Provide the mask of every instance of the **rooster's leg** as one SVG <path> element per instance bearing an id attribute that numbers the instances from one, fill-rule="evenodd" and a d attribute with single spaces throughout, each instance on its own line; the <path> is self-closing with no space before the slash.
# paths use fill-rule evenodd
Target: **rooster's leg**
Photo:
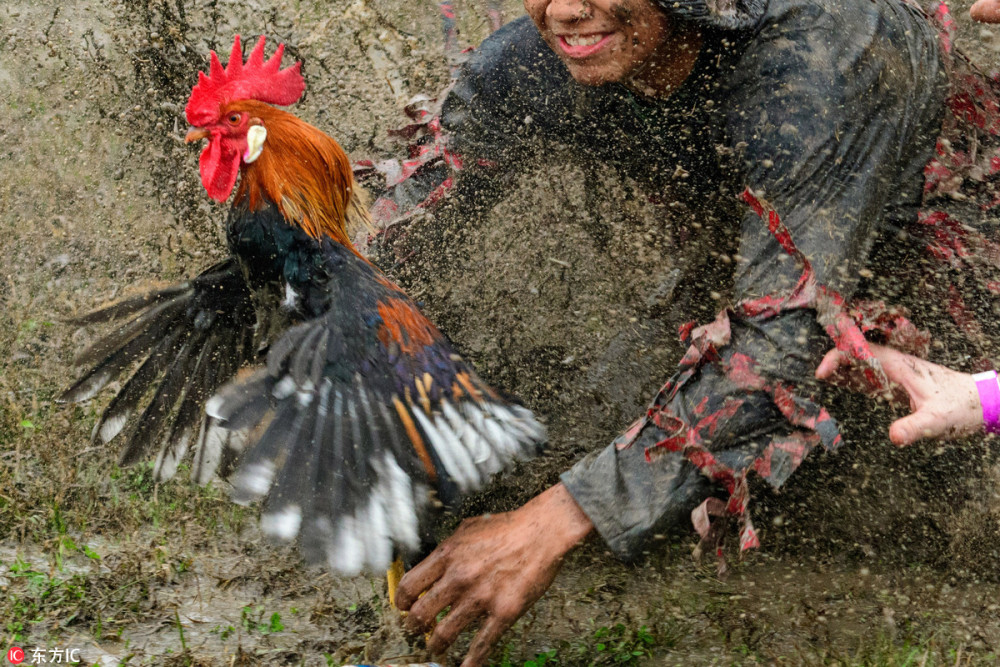
<path id="1" fill-rule="evenodd" d="M 396 558 L 390 566 L 386 574 L 388 590 L 389 603 L 391 607 L 396 608 L 396 591 L 400 580 L 405 572 L 405 567 L 401 558 Z"/>

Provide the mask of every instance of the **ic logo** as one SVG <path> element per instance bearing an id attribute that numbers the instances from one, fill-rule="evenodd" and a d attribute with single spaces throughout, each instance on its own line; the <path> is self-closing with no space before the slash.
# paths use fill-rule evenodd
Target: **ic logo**
<path id="1" fill-rule="evenodd" d="M 25 654 L 23 650 L 19 647 L 10 647 L 7 654 L 7 658 L 9 662 L 15 665 L 21 664 L 25 658 Z"/>

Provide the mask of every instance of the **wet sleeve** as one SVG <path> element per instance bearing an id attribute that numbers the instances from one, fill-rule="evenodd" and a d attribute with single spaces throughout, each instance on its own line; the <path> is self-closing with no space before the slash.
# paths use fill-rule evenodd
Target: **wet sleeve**
<path id="1" fill-rule="evenodd" d="M 750 191 L 771 204 L 786 226 L 792 242 L 813 267 L 816 286 L 850 298 L 873 239 L 888 215 L 915 215 L 922 185 L 921 169 L 930 157 L 939 127 L 944 92 L 935 37 L 923 20 L 901 3 L 784 3 L 774 0 L 768 21 L 760 28 L 726 82 L 725 140 L 742 154 L 742 181 Z M 735 301 L 719 343 L 695 365 L 683 366 L 655 398 L 646 417 L 636 423 L 637 436 L 623 439 L 579 462 L 561 478 L 613 551 L 624 559 L 638 555 L 653 535 L 670 531 L 713 492 L 733 492 L 724 469 L 739 475 L 753 469 L 779 486 L 818 439 L 828 446 L 839 441 L 839 434 L 815 432 L 837 427 L 833 421 L 821 423 L 809 398 L 814 369 L 832 342 L 818 322 L 814 300 L 786 298 L 803 274 L 804 264 L 779 244 L 760 215 L 749 210 L 742 221 Z M 789 442 L 803 445 L 796 450 L 784 446 Z"/>
<path id="2" fill-rule="evenodd" d="M 524 77 L 518 40 L 526 28 L 521 21 L 504 28 L 486 40 L 464 65 L 446 96 L 439 116 L 427 123 L 421 140 L 410 147 L 411 158 L 398 164 L 388 186 L 373 208 L 373 215 L 379 224 L 386 225 L 419 209 L 433 207 L 446 198 L 456 200 L 463 210 L 484 212 L 493 206 L 527 162 L 527 137 L 533 133 L 532 120 L 525 97 L 530 91 L 530 77 Z"/>

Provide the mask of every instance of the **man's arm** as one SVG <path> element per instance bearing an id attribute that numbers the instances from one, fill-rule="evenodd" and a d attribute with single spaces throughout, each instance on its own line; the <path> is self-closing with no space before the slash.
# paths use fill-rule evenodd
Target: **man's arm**
<path id="1" fill-rule="evenodd" d="M 714 490 L 743 493 L 740 478 L 753 469 L 778 487 L 817 443 L 832 448 L 839 440 L 835 424 L 810 398 L 814 371 L 831 341 L 837 299 L 851 297 L 875 236 L 888 217 L 914 218 L 921 193 L 923 164 L 931 157 L 944 97 L 935 37 L 920 17 L 901 3 L 797 4 L 772 20 L 750 44 L 729 80 L 725 122 L 729 144 L 745 143 L 744 184 L 772 204 L 788 235 L 783 248 L 769 228 L 770 212 L 749 210 L 742 222 L 736 285 L 737 304 L 717 327 L 714 344 L 694 363 L 681 369 L 657 397 L 640 431 L 583 460 L 561 479 L 617 555 L 626 559 L 639 556 L 651 537 L 677 527 Z M 745 496 L 730 500 L 730 509 L 738 513 L 745 507 Z M 804 260 L 811 265 L 812 280 L 803 285 Z"/>
<path id="2" fill-rule="evenodd" d="M 744 304 L 706 330 L 672 380 L 656 398 L 649 414 L 616 443 L 585 458 L 562 477 L 563 486 L 614 552 L 625 559 L 640 555 L 652 537 L 685 524 L 692 508 L 748 470 L 765 453 L 769 480 L 779 484 L 794 468 L 809 442 L 835 443 L 839 437 L 811 411 L 817 407 L 800 396 L 830 341 L 816 317 L 815 299 L 790 298 L 805 267 L 795 257 L 808 259 L 814 270 L 811 286 L 850 296 L 876 230 L 894 204 L 907 205 L 912 214 L 920 193 L 922 164 L 933 150 L 942 98 L 935 38 L 918 17 L 900 3 L 875 2 L 794 4 L 762 28 L 732 73 L 719 78 L 729 81 L 724 120 L 730 146 L 746 145 L 745 184 L 768 199 L 782 217 L 801 255 L 788 254 L 768 232 L 767 220 L 749 211 L 743 223 L 736 297 Z M 497 641 L 497 628 L 511 623 L 509 609 L 497 625 L 488 616 L 513 582 L 491 580 L 490 573 L 520 562 L 526 555 L 516 551 L 482 563 L 477 549 L 447 540 L 440 549 L 450 549 L 446 569 L 461 568 L 467 578 L 493 581 L 496 587 L 468 589 L 461 597 L 462 607 L 477 610 L 449 624 L 447 637 L 435 631 L 433 646 L 441 649 L 466 624 L 484 616 L 490 633 L 480 633 L 464 666 L 482 664 L 486 643 Z M 533 521 L 481 523 L 485 545 L 541 540 L 563 520 L 559 513 Z M 429 585 L 411 573 L 400 584 L 408 604 Z M 417 625 L 422 627 L 446 605 L 427 603 Z M 541 554 L 550 565 L 560 561 L 562 550 Z M 522 613 L 538 595 L 520 596 Z M 795 3 L 771 2 L 774 12 Z"/>
<path id="3" fill-rule="evenodd" d="M 516 78 L 525 68 L 525 36 L 537 38 L 537 33 L 528 21 L 513 21 L 489 37 L 461 68 L 459 76 L 447 94 L 437 117 L 425 112 L 422 121 L 405 131 L 421 137 L 410 148 L 410 159 L 367 166 L 385 176 L 384 190 L 372 206 L 372 216 L 377 228 L 386 228 L 423 210 L 433 209 L 446 199 L 455 200 L 465 216 L 471 211 L 481 214 L 492 208 L 510 183 L 523 169 L 528 160 L 530 140 L 534 131 L 530 121 L 529 98 L 524 95 L 528 77 Z"/>

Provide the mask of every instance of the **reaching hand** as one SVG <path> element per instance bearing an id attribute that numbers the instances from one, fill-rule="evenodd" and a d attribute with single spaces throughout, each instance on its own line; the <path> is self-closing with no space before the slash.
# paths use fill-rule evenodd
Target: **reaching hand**
<path id="1" fill-rule="evenodd" d="M 973 433 L 982 428 L 982 413 L 976 387 L 971 375 L 955 371 L 884 346 L 871 344 L 871 351 L 880 362 L 889 380 L 899 385 L 909 398 L 911 414 L 892 423 L 889 433 L 890 439 L 896 445 L 905 446 L 924 438 L 939 439 L 950 439 Z M 816 378 L 838 383 L 850 361 L 836 350 L 830 350 L 816 370 Z"/>
<path id="2" fill-rule="evenodd" d="M 491 650 L 504 632 L 548 589 L 560 568 L 564 555 L 594 529 L 592 524 L 562 484 L 557 484 L 513 512 L 468 519 L 430 555 L 401 579 L 396 598 L 399 609 L 409 612 L 405 622 L 411 631 L 426 631 L 434 628 L 426 646 L 433 654 L 444 652 L 467 625 L 482 620 L 481 626 L 461 666 L 476 667 L 485 664 Z M 450 606 L 450 612 L 434 627 L 434 620 L 442 610 Z"/>
<path id="3" fill-rule="evenodd" d="M 970 15 L 974 20 L 986 23 L 1000 23 L 1000 0 L 978 0 L 970 9 Z"/>

